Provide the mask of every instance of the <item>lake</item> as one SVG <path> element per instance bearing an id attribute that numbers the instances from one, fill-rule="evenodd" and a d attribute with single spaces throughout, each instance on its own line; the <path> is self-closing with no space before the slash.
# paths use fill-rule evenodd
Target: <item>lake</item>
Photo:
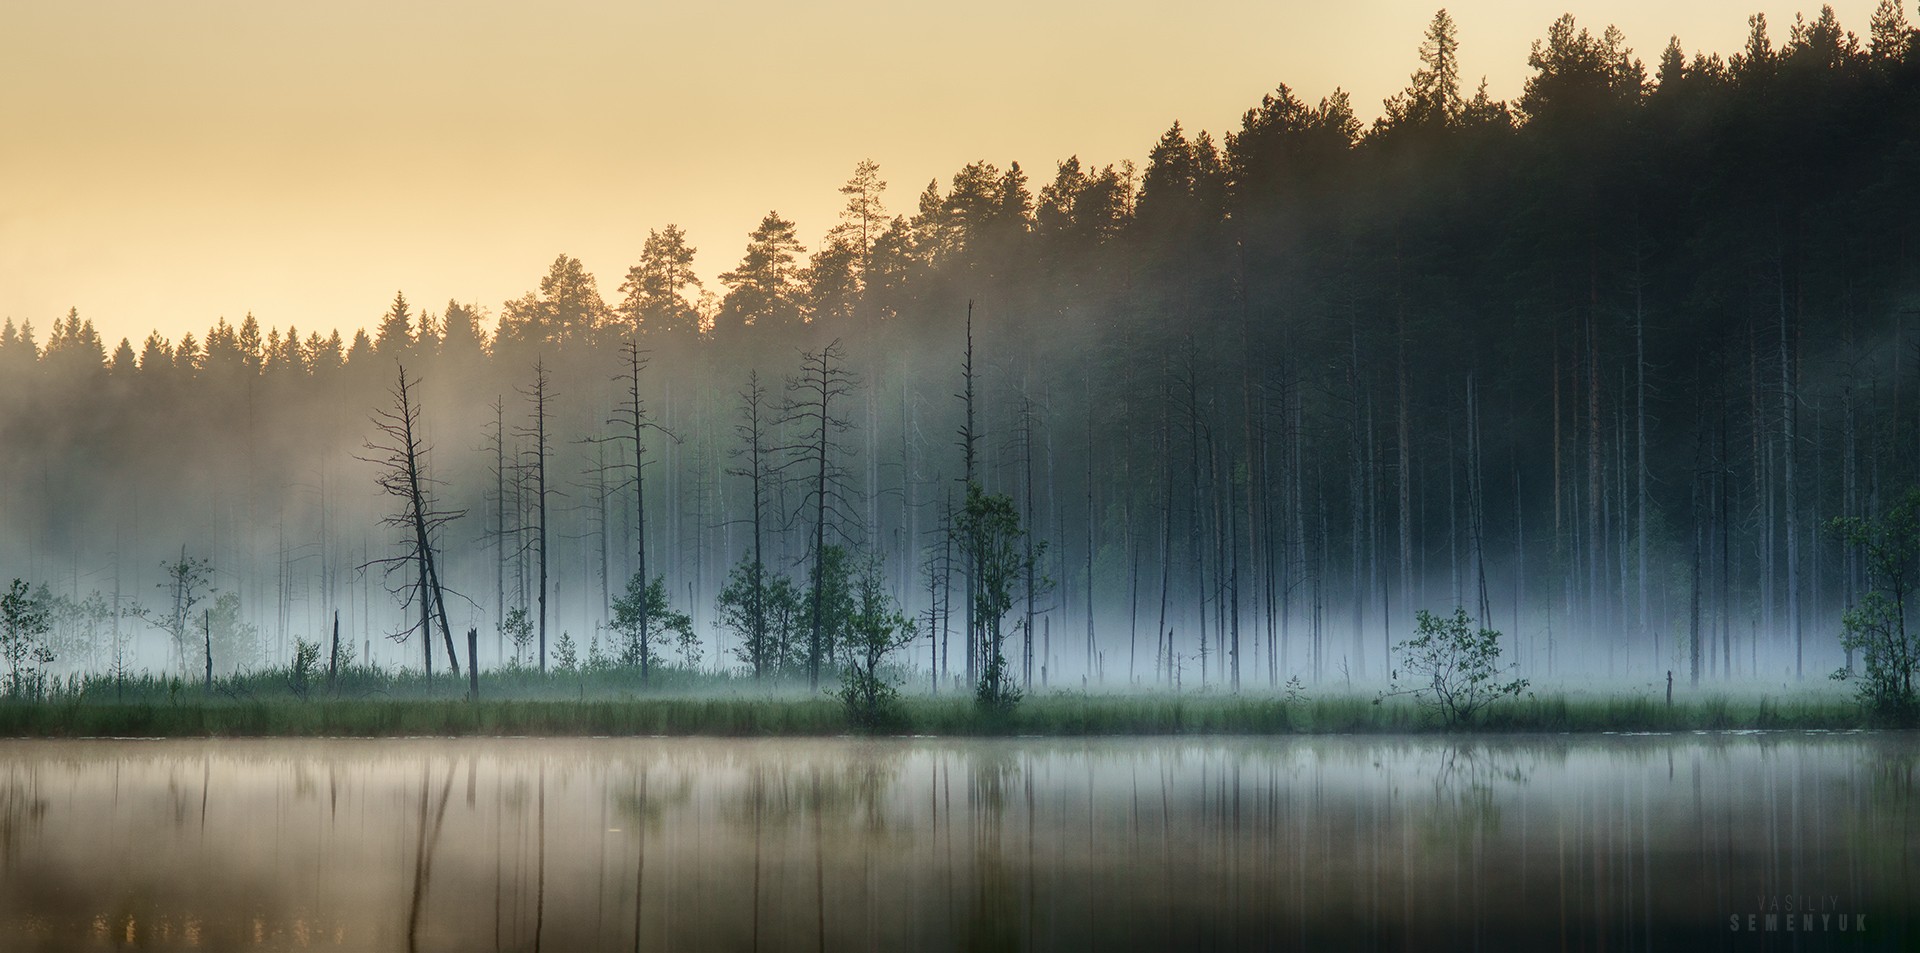
<path id="1" fill-rule="evenodd" d="M 1627 736 L 1196 738 L 947 740 L 485 739 L 0 742 L 0 949 L 694 950 L 1403 949 L 1882 949 L 1920 946 L 1920 738 L 1913 733 L 1776 733 Z"/>

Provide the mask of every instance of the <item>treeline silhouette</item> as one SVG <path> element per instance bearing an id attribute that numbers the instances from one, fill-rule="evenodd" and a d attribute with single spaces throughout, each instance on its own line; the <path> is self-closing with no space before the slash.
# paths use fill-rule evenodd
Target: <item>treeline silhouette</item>
<path id="1" fill-rule="evenodd" d="M 554 626 L 598 643 L 637 556 L 638 506 L 667 595 L 730 665 L 713 600 L 747 547 L 738 397 L 756 370 L 775 404 L 806 353 L 838 338 L 854 382 L 836 461 L 856 491 L 836 530 L 883 560 L 894 595 L 922 619 L 960 581 L 939 571 L 947 515 L 961 503 L 961 357 L 971 308 L 980 482 L 1011 497 L 1037 540 L 1050 593 L 1032 609 L 1030 683 L 1256 684 L 1384 677 L 1386 646 L 1408 633 L 1414 610 L 1460 608 L 1507 633 L 1527 675 L 1820 676 L 1843 664 L 1836 619 L 1867 585 L 1859 558 L 1823 526 L 1835 516 L 1870 516 L 1920 473 L 1920 345 L 1912 327 L 1920 172 L 1920 54 L 1897 1 L 1883 0 L 1863 40 L 1824 9 L 1774 37 L 1762 15 L 1732 55 L 1691 53 L 1675 38 L 1648 64 L 1613 27 L 1596 33 L 1562 16 L 1532 48 L 1524 92 L 1504 103 L 1459 75 L 1457 29 L 1443 10 L 1426 31 L 1408 84 L 1369 126 L 1340 90 L 1312 101 L 1281 85 L 1219 135 L 1171 126 L 1139 166 L 1060 161 L 1047 173 L 974 161 L 898 208 L 877 166 L 863 162 L 844 186 L 845 212 L 816 248 L 803 247 L 795 224 L 770 211 L 718 288 L 703 287 L 686 234 L 671 224 L 648 233 L 634 266 L 609 290 L 563 253 L 522 299 L 421 310 L 400 294 L 372 327 L 344 333 L 220 321 L 204 334 L 107 343 L 81 314 L 0 330 L 0 566 L 72 594 L 151 602 L 156 566 L 181 550 L 204 556 L 258 630 L 258 649 L 228 664 L 278 662 L 337 609 L 363 645 L 410 624 L 362 566 L 393 553 L 371 467 L 355 459 L 400 364 L 416 379 L 442 508 L 467 514 L 440 529 L 455 611 L 509 653 L 498 626 L 531 595 L 525 425 L 535 360 L 550 372 Z M 639 383 L 650 415 L 646 503 L 632 503 L 610 443 L 627 340 L 651 353 Z M 767 563 L 799 576 L 815 535 L 793 481 L 774 481 Z M 923 672 L 935 644 L 924 639 L 907 656 Z M 99 650 L 79 647 L 67 664 L 99 666 Z M 774 447 L 796 444 L 775 420 Z"/>

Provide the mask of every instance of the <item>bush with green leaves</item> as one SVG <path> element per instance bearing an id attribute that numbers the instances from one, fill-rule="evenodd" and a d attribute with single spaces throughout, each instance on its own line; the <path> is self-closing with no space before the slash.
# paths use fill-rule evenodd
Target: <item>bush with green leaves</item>
<path id="1" fill-rule="evenodd" d="M 534 634 L 534 627 L 530 615 L 525 607 L 517 606 L 509 611 L 498 627 L 512 647 L 512 654 L 508 667 L 519 668 L 529 664 Z"/>
<path id="2" fill-rule="evenodd" d="M 805 637 L 810 630 L 811 608 L 809 594 L 797 587 L 791 578 L 754 562 L 749 555 L 731 570 L 725 585 L 715 600 L 718 624 L 736 634 L 738 642 L 730 651 L 757 679 L 803 675 L 808 670 Z"/>
<path id="3" fill-rule="evenodd" d="M 628 582 L 625 593 L 613 601 L 614 618 L 609 626 L 623 637 L 618 660 L 622 666 L 639 668 L 643 681 L 649 676 L 660 646 L 666 642 L 667 633 L 677 633 L 683 642 L 692 638 L 693 624 L 690 615 L 672 609 L 667 597 L 664 576 L 655 575 L 649 582 L 637 571 Z"/>
<path id="4" fill-rule="evenodd" d="M 15 698 L 36 696 L 40 693 L 45 667 L 55 661 L 55 653 L 45 642 L 51 627 L 48 609 L 44 602 L 33 597 L 26 583 L 16 577 L 0 601 L 0 656 L 8 666 L 7 694 Z"/>
<path id="5" fill-rule="evenodd" d="M 1849 544 L 1861 549 L 1869 580 L 1869 590 L 1843 614 L 1840 641 L 1848 653 L 1848 666 L 1832 674 L 1835 680 L 1854 681 L 1860 702 L 1877 718 L 1906 725 L 1920 718 L 1920 694 L 1916 694 L 1916 674 L 1920 669 L 1920 637 L 1906 623 L 1920 571 L 1920 486 L 1908 490 L 1878 518 L 1852 517 L 1837 518 L 1829 525 Z M 1861 666 L 1856 672 L 1852 663 L 1857 652 Z"/>
<path id="6" fill-rule="evenodd" d="M 888 593 L 878 560 L 870 560 L 852 582 L 852 611 L 846 620 L 841 648 L 845 661 L 841 669 L 841 685 L 836 694 L 845 707 L 851 724 L 858 728 L 873 730 L 898 720 L 898 690 L 883 672 L 889 656 L 911 643 L 917 635 L 914 622 L 906 617 Z"/>
<path id="7" fill-rule="evenodd" d="M 1398 663 L 1391 674 L 1391 688 L 1374 700 L 1376 704 L 1386 697 L 1409 695 L 1439 715 L 1448 728 L 1471 725 L 1475 718 L 1500 699 L 1520 696 L 1530 682 L 1523 678 L 1512 678 L 1514 665 L 1500 665 L 1499 631 L 1478 627 L 1463 609 L 1456 608 L 1450 617 L 1437 616 L 1426 610 L 1418 611 L 1415 636 L 1394 646 Z"/>
<path id="8" fill-rule="evenodd" d="M 294 657 L 289 668 L 289 682 L 293 694 L 303 699 L 308 697 L 320 654 L 320 644 L 316 641 L 311 642 L 296 636 Z"/>
<path id="9" fill-rule="evenodd" d="M 1004 617 L 1012 610 L 1014 584 L 1045 552 L 1043 544 L 1026 551 L 1022 546 L 1027 531 L 1009 494 L 988 494 L 976 483 L 969 483 L 965 507 L 959 515 L 956 528 L 963 558 L 971 574 L 978 672 L 975 693 L 977 703 L 984 708 L 1004 712 L 1012 711 L 1022 696 L 1003 651 L 1007 634 Z"/>

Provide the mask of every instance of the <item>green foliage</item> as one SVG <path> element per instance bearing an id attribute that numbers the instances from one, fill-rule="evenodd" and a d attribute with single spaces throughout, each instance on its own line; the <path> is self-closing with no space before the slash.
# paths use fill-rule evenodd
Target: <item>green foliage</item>
<path id="1" fill-rule="evenodd" d="M 55 661 L 55 653 L 44 641 L 51 628 L 46 603 L 32 596 L 25 582 L 16 577 L 0 601 L 0 655 L 8 666 L 7 695 L 17 698 L 38 696 L 41 692 L 45 666 Z"/>
<path id="2" fill-rule="evenodd" d="M 1501 680 L 1512 673 L 1513 666 L 1500 666 L 1499 631 L 1476 627 L 1463 609 L 1457 608 L 1451 617 L 1440 617 L 1421 609 L 1417 614 L 1416 636 L 1395 646 L 1400 665 L 1392 672 L 1392 686 L 1379 700 L 1392 695 L 1412 695 L 1419 703 L 1439 714 L 1447 728 L 1465 727 L 1497 700 L 1519 696 L 1530 683 L 1525 679 Z"/>
<path id="3" fill-rule="evenodd" d="M 662 694 L 638 697 L 599 686 L 592 674 L 565 675 L 523 670 L 484 674 L 481 703 L 446 697 L 444 683 L 435 696 L 417 673 L 390 673 L 362 667 L 342 675 L 346 688 L 336 699 L 303 701 L 288 690 L 287 670 L 217 680 L 213 696 L 183 691 L 179 679 L 145 676 L 120 687 L 103 678 L 54 685 L 39 699 L 0 702 L 0 737 L 130 737 L 502 735 L 586 736 L 599 735 L 832 736 L 857 728 L 844 702 L 806 693 L 803 684 L 792 684 L 790 693 L 701 696 Z M 1299 735 L 1321 733 L 1407 734 L 1447 730 L 1428 707 L 1403 700 L 1337 696 L 1301 701 L 1255 696 L 1116 695 L 1053 693 L 1033 696 L 1011 711 L 983 710 L 967 698 L 899 696 L 886 729 L 939 736 Z M 1808 692 L 1790 696 L 1710 697 L 1669 706 L 1652 696 L 1608 697 L 1530 696 L 1492 710 L 1476 730 L 1483 732 L 1592 732 L 1787 729 L 1847 730 L 1862 727 L 1861 708 L 1849 698 Z M 684 684 L 710 689 L 730 683 L 710 675 Z M 632 687 L 631 670 L 603 673 Z M 672 681 L 679 670 L 663 670 L 655 685 Z"/>
<path id="4" fill-rule="evenodd" d="M 208 561 L 187 555 L 183 546 L 180 557 L 161 564 L 168 581 L 157 584 L 169 597 L 163 608 L 135 608 L 132 613 L 170 636 L 175 657 L 184 673 L 191 659 L 205 661 L 205 649 L 201 637 L 200 624 L 206 621 L 204 617 L 195 620 L 195 607 L 212 591 L 208 585 L 212 568 Z"/>
<path id="5" fill-rule="evenodd" d="M 525 607 L 517 606 L 509 611 L 498 627 L 512 647 L 512 655 L 509 664 L 518 667 L 523 667 L 530 664 L 534 633 L 534 627 L 529 613 Z"/>
<path id="6" fill-rule="evenodd" d="M 614 617 L 610 627 L 624 637 L 617 664 L 639 669 L 643 680 L 650 675 L 660 647 L 665 644 L 669 633 L 677 634 L 681 645 L 696 639 L 690 615 L 672 609 L 667 596 L 664 576 L 656 575 L 649 583 L 637 572 L 629 579 L 625 593 L 613 601 Z"/>
<path id="7" fill-rule="evenodd" d="M 201 620 L 212 645 L 215 673 L 231 673 L 256 667 L 265 661 L 257 626 L 245 619 L 238 593 L 226 592 L 218 595 Z M 204 644 L 198 654 L 204 663 Z"/>
<path id="8" fill-rule="evenodd" d="M 1306 697 L 1305 685 L 1297 674 L 1290 677 L 1283 687 L 1282 692 L 1282 699 L 1289 702 L 1305 701 Z"/>
<path id="9" fill-rule="evenodd" d="M 356 660 L 356 650 L 351 639 L 338 643 L 337 653 L 331 660 L 331 664 L 336 674 L 341 671 L 346 671 L 352 669 Z"/>
<path id="10" fill-rule="evenodd" d="M 797 241 L 795 224 L 770 211 L 749 237 L 749 243 L 738 267 L 719 276 L 728 290 L 722 308 L 723 319 L 732 327 L 777 328 L 799 323 L 800 269 L 796 259 L 807 250 Z"/>
<path id="11" fill-rule="evenodd" d="M 675 646 L 682 667 L 690 669 L 697 668 L 704 658 L 704 652 L 701 640 L 690 622 L 692 618 L 688 617 L 688 625 L 673 629 Z"/>
<path id="12" fill-rule="evenodd" d="M 818 577 L 805 598 L 805 611 L 811 613 L 814 609 L 813 599 L 817 598 L 820 622 L 820 656 L 825 667 L 830 669 L 839 663 L 848 628 L 855 610 L 855 601 L 851 555 L 845 546 L 828 543 L 817 565 Z"/>
<path id="13" fill-rule="evenodd" d="M 311 642 L 303 638 L 296 638 L 294 658 L 288 669 L 288 680 L 292 693 L 303 700 L 307 698 L 311 689 L 312 678 L 316 670 L 320 652 L 319 642 Z"/>
<path id="14" fill-rule="evenodd" d="M 563 632 L 556 642 L 554 652 L 558 670 L 564 672 L 573 672 L 578 666 L 579 662 L 577 646 L 569 633 Z"/>
<path id="15" fill-rule="evenodd" d="M 1833 679 L 1855 682 L 1858 700 L 1879 719 L 1906 725 L 1920 717 L 1920 695 L 1916 694 L 1916 672 L 1920 670 L 1920 634 L 1909 629 L 1907 619 L 1920 568 L 1920 486 L 1908 490 L 1878 518 L 1846 517 L 1833 520 L 1830 525 L 1848 544 L 1858 547 L 1864 555 L 1870 590 L 1843 614 L 1840 641 L 1848 653 L 1849 666 L 1833 673 Z M 1859 653 L 1862 668 L 1858 673 L 1852 669 L 1853 653 Z"/>
<path id="16" fill-rule="evenodd" d="M 680 227 L 669 224 L 662 230 L 650 230 L 638 263 L 630 268 L 619 290 L 626 296 L 617 310 L 622 318 L 638 331 L 649 334 L 676 334 L 690 337 L 699 331 L 700 315 L 687 295 L 703 284 L 692 267 L 697 249 L 687 244 L 686 235 Z"/>
<path id="17" fill-rule="evenodd" d="M 731 569 L 724 585 L 715 600 L 719 624 L 738 636 L 738 643 L 733 650 L 734 656 L 760 678 L 777 668 L 776 644 L 770 633 L 768 573 L 764 564 L 756 561 L 749 554 Z"/>
<path id="18" fill-rule="evenodd" d="M 897 721 L 898 690 L 884 674 L 883 667 L 890 655 L 909 644 L 916 636 L 915 624 L 904 615 L 887 591 L 878 560 L 869 560 L 853 582 L 853 610 L 847 621 L 844 651 L 846 661 L 841 670 L 841 686 L 836 694 L 846 709 L 849 722 L 856 728 L 872 730 Z"/>
<path id="19" fill-rule="evenodd" d="M 1004 650 L 1006 636 L 1005 617 L 1013 606 L 1015 584 L 1030 566 L 1021 545 L 1025 534 L 1017 508 L 1009 494 L 987 494 L 977 483 L 969 483 L 965 507 L 955 523 L 962 553 L 973 579 L 974 618 L 979 629 L 978 681 L 975 687 L 975 699 L 982 708 L 1006 712 L 1019 703 L 1020 691 L 1011 676 Z M 1034 548 L 1036 560 L 1044 550 L 1043 546 Z"/>
<path id="20" fill-rule="evenodd" d="M 808 599 L 789 577 L 756 565 L 748 557 L 735 566 L 716 601 L 719 624 L 737 635 L 740 641 L 731 650 L 737 660 L 746 665 L 755 678 L 799 677 L 806 673 L 805 637 L 810 620 Z"/>

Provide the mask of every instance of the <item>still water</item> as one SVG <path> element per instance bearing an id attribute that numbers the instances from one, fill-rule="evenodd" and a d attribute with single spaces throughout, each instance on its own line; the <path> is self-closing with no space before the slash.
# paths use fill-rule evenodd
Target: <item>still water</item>
<path id="1" fill-rule="evenodd" d="M 1622 737 L 1009 740 L 821 740 L 608 739 L 0 742 L 0 950 L 335 948 L 353 950 L 1675 949 L 1911 948 L 1920 942 L 1920 739 L 1911 734 L 1780 733 Z"/>

